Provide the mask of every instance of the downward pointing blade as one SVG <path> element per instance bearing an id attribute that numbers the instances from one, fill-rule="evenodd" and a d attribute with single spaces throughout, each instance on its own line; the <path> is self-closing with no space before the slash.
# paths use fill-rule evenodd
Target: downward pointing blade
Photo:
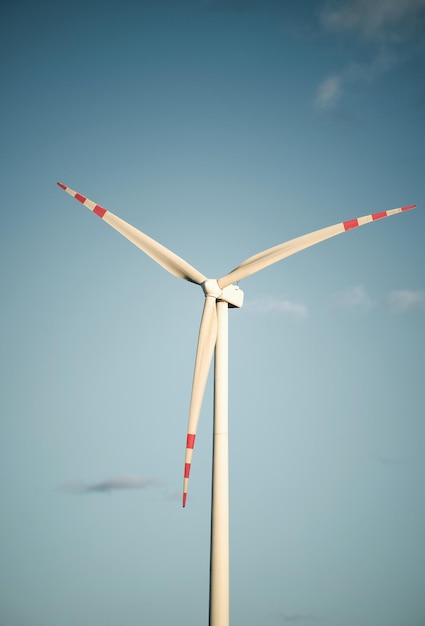
<path id="1" fill-rule="evenodd" d="M 61 183 L 56 183 L 68 193 L 97 215 L 149 256 L 170 273 L 182 279 L 198 284 L 200 284 L 206 280 L 205 276 L 177 255 L 139 230 L 97 204 Z"/>
<path id="2" fill-rule="evenodd" d="M 217 282 L 222 289 L 229 285 L 255 273 L 285 258 L 325 240 L 332 237 L 357 227 L 379 219 L 415 208 L 417 205 L 411 205 L 390 210 L 361 217 L 318 230 L 283 243 L 259 253 L 251 257 L 246 260 Z"/>
<path id="3" fill-rule="evenodd" d="M 217 336 L 217 324 L 216 297 L 206 295 L 205 302 L 200 327 L 194 373 L 188 423 L 188 431 L 186 445 L 183 492 L 183 508 L 186 504 L 189 478 L 193 451 L 202 402 Z"/>

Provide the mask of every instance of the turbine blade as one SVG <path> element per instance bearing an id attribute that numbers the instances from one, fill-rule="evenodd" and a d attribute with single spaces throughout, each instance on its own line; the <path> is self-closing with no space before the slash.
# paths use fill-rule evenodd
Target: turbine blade
<path id="1" fill-rule="evenodd" d="M 226 275 L 218 280 L 218 284 L 222 289 L 229 285 L 255 273 L 285 258 L 325 240 L 342 233 L 357 227 L 382 218 L 416 208 L 416 205 L 411 205 L 390 210 L 361 217 L 318 230 L 283 243 L 268 249 L 249 258 L 242 263 Z"/>
<path id="2" fill-rule="evenodd" d="M 212 296 L 206 296 L 200 326 L 191 397 L 186 445 L 184 472 L 183 497 L 183 508 L 186 504 L 189 478 L 193 451 L 201 408 L 209 371 L 216 342 L 217 334 L 217 323 L 216 298 Z"/>
<path id="3" fill-rule="evenodd" d="M 179 278 L 198 284 L 200 284 L 206 280 L 205 276 L 177 255 L 153 239 L 104 208 L 59 182 L 59 186 L 116 230 L 149 256 L 165 269 Z"/>

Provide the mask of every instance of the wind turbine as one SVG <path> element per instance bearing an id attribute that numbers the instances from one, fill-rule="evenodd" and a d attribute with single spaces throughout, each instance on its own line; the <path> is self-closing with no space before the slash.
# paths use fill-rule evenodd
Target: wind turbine
<path id="1" fill-rule="evenodd" d="M 177 277 L 201 286 L 205 295 L 204 307 L 200 326 L 190 404 L 184 470 L 183 495 L 183 508 L 186 504 L 189 477 L 200 411 L 213 354 L 215 349 L 213 456 L 211 522 L 209 626 L 229 626 L 229 530 L 228 491 L 228 308 L 240 308 L 243 303 L 243 292 L 234 283 L 300 251 L 332 237 L 373 221 L 415 208 L 414 204 L 368 215 L 336 224 L 293 239 L 263 251 L 249 258 L 220 279 L 209 279 L 191 265 L 150 237 L 99 205 L 58 181 L 59 186 L 129 240 L 169 272 Z"/>

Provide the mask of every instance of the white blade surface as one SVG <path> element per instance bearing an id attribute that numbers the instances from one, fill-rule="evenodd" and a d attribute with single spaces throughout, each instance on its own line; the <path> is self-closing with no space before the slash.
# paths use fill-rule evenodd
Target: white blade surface
<path id="1" fill-rule="evenodd" d="M 182 279 L 198 284 L 200 284 L 206 280 L 205 276 L 177 255 L 142 232 L 107 210 L 61 183 L 56 183 L 68 193 L 97 215 L 149 256 L 170 273 Z"/>
<path id="2" fill-rule="evenodd" d="M 357 227 L 379 219 L 412 209 L 417 207 L 415 204 L 361 217 L 347 221 L 309 233 L 273 247 L 257 254 L 249 258 L 242 263 L 225 276 L 218 280 L 218 284 L 222 289 L 229 285 L 255 273 L 289 256 L 325 240 L 332 237 Z"/>
<path id="3" fill-rule="evenodd" d="M 189 478 L 193 451 L 202 402 L 204 394 L 217 337 L 217 323 L 216 298 L 212 296 L 206 296 L 204 305 L 199 334 L 193 381 L 189 414 L 184 471 L 183 498 L 183 508 L 186 504 Z"/>

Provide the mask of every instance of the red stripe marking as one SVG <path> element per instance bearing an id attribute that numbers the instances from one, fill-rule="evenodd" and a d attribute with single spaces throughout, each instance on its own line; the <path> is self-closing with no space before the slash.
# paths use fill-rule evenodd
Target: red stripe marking
<path id="1" fill-rule="evenodd" d="M 190 463 L 185 463 L 184 472 L 184 478 L 189 478 L 190 473 L 191 465 Z"/>
<path id="2" fill-rule="evenodd" d="M 63 183 L 57 182 L 57 185 L 63 189 L 66 190 L 67 188 Z"/>
<path id="3" fill-rule="evenodd" d="M 387 212 L 386 211 L 384 212 L 380 212 L 372 214 L 372 220 L 377 220 L 387 216 Z"/>
<path id="4" fill-rule="evenodd" d="M 349 220 L 343 223 L 344 228 L 346 231 L 354 228 L 359 226 L 358 219 L 352 219 L 354 220 Z"/>
<path id="5" fill-rule="evenodd" d="M 74 197 L 79 201 L 84 204 L 87 199 L 87 198 L 78 193 L 76 193 Z"/>
<path id="6" fill-rule="evenodd" d="M 408 206 L 403 207 L 402 206 L 401 211 L 405 211 L 416 208 L 416 205 L 410 205 Z"/>
<path id="7" fill-rule="evenodd" d="M 187 436 L 187 440 L 186 447 L 192 449 L 194 448 L 195 439 L 196 435 L 194 434 L 188 434 Z"/>
<path id="8" fill-rule="evenodd" d="M 183 493 L 183 507 L 187 506 L 186 505 L 187 493 Z"/>
<path id="9" fill-rule="evenodd" d="M 96 205 L 93 210 L 94 213 L 100 217 L 103 218 L 103 217 L 107 211 L 107 210 L 100 206 L 101 205 Z"/>

